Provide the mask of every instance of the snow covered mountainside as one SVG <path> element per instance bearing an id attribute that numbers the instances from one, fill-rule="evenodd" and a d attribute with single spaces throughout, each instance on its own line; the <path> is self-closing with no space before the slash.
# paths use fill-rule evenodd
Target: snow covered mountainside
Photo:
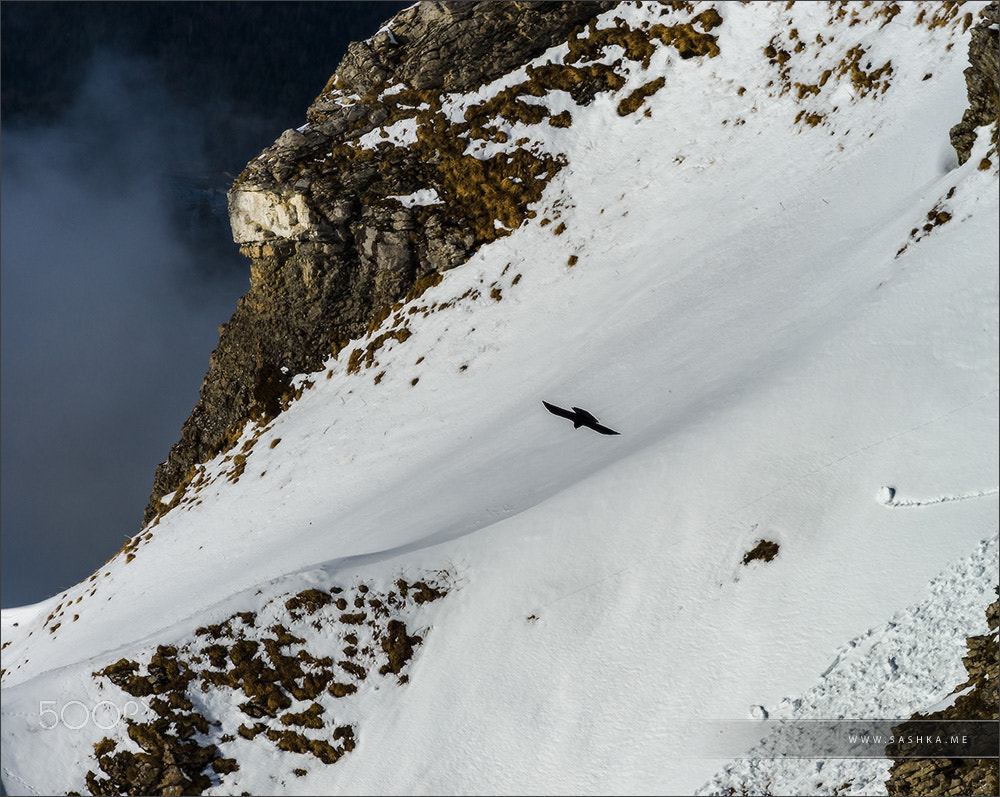
<path id="1" fill-rule="evenodd" d="M 391 200 L 401 209 L 475 202 L 495 230 L 463 265 L 424 277 L 317 371 L 295 375 L 276 412 L 251 419 L 216 457 L 195 466 L 153 519 L 90 579 L 45 602 L 3 612 L 3 785 L 7 793 L 767 793 L 886 794 L 887 758 L 766 757 L 765 719 L 901 719 L 937 707 L 964 678 L 965 637 L 988 633 L 984 612 L 998 583 L 998 161 L 995 125 L 981 127 L 969 158 L 960 166 L 948 135 L 965 111 L 969 35 L 985 3 L 713 3 L 620 3 L 521 67 L 481 86 L 428 100 L 397 80 L 378 89 L 401 110 L 349 144 L 365 159 L 442 146 L 433 134 L 451 126 L 462 155 L 490 165 L 536 163 L 472 194 L 447 178 Z M 309 203 L 295 194 L 254 188 L 235 199 L 236 235 L 264 247 L 311 229 Z M 541 402 L 586 409 L 620 436 L 596 435 L 548 412 Z M 589 97 L 570 91 L 584 68 L 603 85 Z M 456 158 L 468 180 L 497 176 Z M 329 101 L 348 106 L 358 99 L 333 89 Z"/>

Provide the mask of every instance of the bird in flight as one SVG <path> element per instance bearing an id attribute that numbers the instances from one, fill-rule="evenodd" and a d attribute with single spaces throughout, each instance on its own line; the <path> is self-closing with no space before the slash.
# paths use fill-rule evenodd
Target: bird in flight
<path id="1" fill-rule="evenodd" d="M 584 426 L 604 435 L 619 435 L 620 433 L 600 424 L 594 416 L 589 412 L 576 406 L 569 410 L 553 405 L 543 400 L 543 404 L 548 411 L 555 415 L 572 420 L 575 429 Z"/>

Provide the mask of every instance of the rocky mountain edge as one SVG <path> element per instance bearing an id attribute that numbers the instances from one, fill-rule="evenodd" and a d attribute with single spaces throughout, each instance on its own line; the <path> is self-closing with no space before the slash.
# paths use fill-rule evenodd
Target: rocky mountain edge
<path id="1" fill-rule="evenodd" d="M 961 164 L 969 159 L 979 128 L 989 127 L 992 145 L 979 165 L 980 169 L 991 169 L 998 157 L 998 132 L 1000 125 L 1000 52 L 998 44 L 998 2 L 992 2 L 981 11 L 979 21 L 973 26 L 969 48 L 970 65 L 965 71 L 969 104 L 960 123 L 951 129 L 950 137 Z M 989 634 L 967 638 L 968 655 L 962 659 L 970 678 L 952 692 L 959 695 L 951 707 L 929 714 L 914 713 L 910 720 L 1000 720 L 1000 645 L 1000 601 L 995 601 L 986 610 Z M 997 795 L 1000 791 L 1000 772 L 997 759 L 929 759 L 895 758 L 886 785 L 888 795 Z M 905 723 L 892 730 L 896 736 L 912 736 L 915 730 Z"/>
<path id="2" fill-rule="evenodd" d="M 1000 720 L 1000 694 L 997 687 L 1000 682 L 1000 621 L 998 617 L 1000 602 L 994 601 L 986 610 L 989 633 L 967 638 L 968 655 L 962 659 L 970 679 L 953 690 L 958 696 L 950 707 L 930 714 L 914 714 L 910 720 Z M 886 787 L 889 795 L 996 795 L 1000 792 L 1000 776 L 997 759 L 929 759 L 895 758 Z M 904 738 L 919 735 L 921 726 L 910 726 L 905 723 L 892 729 L 895 736 Z M 907 746 L 900 746 L 895 750 L 905 752 Z"/>
<path id="3" fill-rule="evenodd" d="M 493 139 L 499 134 L 486 120 L 501 113 L 516 117 L 537 115 L 542 109 L 517 100 L 516 92 L 465 123 L 454 124 L 440 115 L 441 95 L 469 90 L 508 72 L 570 36 L 612 4 L 592 2 L 423 2 L 401 12 L 366 42 L 352 43 L 336 72 L 307 113 L 307 125 L 287 132 L 245 168 L 229 192 L 234 239 L 251 262 L 251 284 L 231 319 L 223 326 L 196 404 L 168 458 L 157 469 L 144 520 L 148 523 L 169 507 L 159 499 L 174 492 L 193 476 L 193 467 L 232 445 L 249 419 L 273 416 L 280 411 L 290 375 L 314 370 L 364 330 L 377 311 L 403 297 L 421 277 L 461 265 L 477 247 L 503 233 L 493 222 L 515 228 L 559 165 L 553 158 L 516 148 L 511 162 L 503 155 L 484 162 L 463 154 L 467 135 Z M 614 81 L 610 68 L 585 64 L 602 45 L 593 41 L 580 49 L 578 66 L 537 75 L 528 93 L 557 82 L 570 88 L 582 105 Z M 359 147 L 362 135 L 422 113 L 426 136 L 412 147 Z M 441 204 L 408 207 L 390 198 L 435 186 Z M 385 97 L 390 85 L 402 90 Z"/>
<path id="4" fill-rule="evenodd" d="M 534 215 L 529 206 L 539 199 L 547 183 L 565 164 L 565 157 L 544 150 L 528 137 L 508 142 L 509 122 L 563 128 L 573 125 L 571 111 L 553 114 L 531 99 L 562 89 L 581 107 L 625 85 L 622 62 L 646 64 L 655 46 L 674 46 L 681 58 L 713 57 L 720 52 L 712 30 L 724 22 L 715 8 L 688 2 L 662 3 L 663 22 L 641 30 L 622 24 L 597 30 L 594 17 L 615 4 L 594 2 L 422 2 L 399 13 L 367 41 L 352 44 L 333 77 L 310 107 L 304 127 L 288 131 L 246 167 L 228 194 L 234 239 L 251 262 L 250 286 L 229 322 L 224 324 L 197 402 L 167 460 L 158 467 L 143 521 L 148 524 L 180 501 L 199 464 L 235 445 L 248 421 L 273 418 L 293 397 L 289 384 L 292 375 L 312 371 L 386 317 L 400 300 L 414 298 L 443 272 L 464 263 L 478 247 L 512 231 Z M 987 13 L 976 28 L 970 49 L 969 110 L 958 128 L 996 119 L 994 38 Z M 525 79 L 467 108 L 460 119 L 446 112 L 448 97 L 477 88 L 519 67 L 559 42 L 570 50 L 562 62 L 528 68 Z M 618 114 L 634 113 L 663 83 L 662 76 L 620 100 Z M 486 143 L 495 154 L 485 160 L 466 151 Z M 618 44 L 626 55 L 608 64 L 606 48 Z M 952 133 L 964 148 L 976 131 Z"/>
<path id="5" fill-rule="evenodd" d="M 554 114 L 529 100 L 556 89 L 565 90 L 580 107 L 624 85 L 622 62 L 604 63 L 606 47 L 621 45 L 630 64 L 648 62 L 656 41 L 676 48 L 682 59 L 718 54 L 712 29 L 723 21 L 712 7 L 697 14 L 693 3 L 664 3 L 664 23 L 639 31 L 624 25 L 597 31 L 593 19 L 611 3 L 426 3 L 404 10 L 366 42 L 352 44 L 338 70 L 308 111 L 304 127 L 286 132 L 246 168 L 229 192 L 233 237 L 251 261 L 251 287 L 220 334 L 199 399 L 167 461 L 159 466 L 144 520 L 148 523 L 179 502 L 198 465 L 235 444 L 247 422 L 272 417 L 288 404 L 290 375 L 311 371 L 385 317 L 399 299 L 416 296 L 443 272 L 464 262 L 480 246 L 510 232 L 535 214 L 528 209 L 566 161 L 523 138 L 510 142 L 498 120 L 563 129 L 573 124 L 570 111 Z M 462 118 L 454 119 L 443 109 L 449 95 L 466 92 L 507 73 L 562 41 L 570 48 L 562 63 L 529 68 L 524 79 L 490 98 L 466 107 Z M 647 94 L 662 86 L 662 79 L 647 92 L 621 99 L 619 114 L 637 112 Z M 484 160 L 466 152 L 470 144 L 488 143 L 498 151 Z M 415 140 L 399 141 L 399 129 L 412 124 Z M 422 205 L 410 200 L 420 192 L 427 197 Z"/>
<path id="6" fill-rule="evenodd" d="M 957 153 L 961 165 L 970 157 L 972 147 L 975 142 L 977 127 L 991 126 L 991 148 L 989 154 L 980 164 L 980 168 L 987 169 L 992 165 L 988 156 L 997 157 L 998 137 L 998 95 L 1000 91 L 1000 48 L 998 44 L 998 2 L 992 2 L 981 11 L 979 20 L 972 29 L 969 51 L 970 66 L 965 70 L 969 104 L 960 123 L 950 130 L 951 142 Z"/>

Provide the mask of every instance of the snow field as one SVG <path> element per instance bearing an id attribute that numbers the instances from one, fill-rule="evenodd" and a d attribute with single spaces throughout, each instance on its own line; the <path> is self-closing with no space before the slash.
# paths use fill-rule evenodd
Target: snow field
<path id="1" fill-rule="evenodd" d="M 76 788 L 97 731 L 28 733 L 38 698 L 97 700 L 94 669 L 311 583 L 390 582 L 394 575 L 448 569 L 457 587 L 423 614 L 430 628 L 399 689 L 368 681 L 351 704 L 359 746 L 335 765 L 289 776 L 301 758 L 260 747 L 213 792 L 354 793 L 685 793 L 769 780 L 815 793 L 851 780 L 857 793 L 878 793 L 886 762 L 726 762 L 690 756 L 697 720 L 749 719 L 753 705 L 787 717 L 906 715 L 943 699 L 962 678 L 963 638 L 984 630 L 983 612 L 997 581 L 997 205 L 995 175 L 950 160 L 947 132 L 964 108 L 965 36 L 904 25 L 828 26 L 820 4 L 799 4 L 790 12 L 801 29 L 861 37 L 876 64 L 891 56 L 896 83 L 877 100 L 837 88 L 824 126 L 794 124 L 798 104 L 766 87 L 776 70 L 759 54 L 783 19 L 780 5 L 725 3 L 717 58 L 682 60 L 667 46 L 616 95 L 574 110 L 571 128 L 532 130 L 546 151 L 565 153 L 570 164 L 551 181 L 531 223 L 487 246 L 414 302 L 430 308 L 478 289 L 480 298 L 411 318 L 411 338 L 381 348 L 377 368 L 346 374 L 347 353 L 308 379 L 314 384 L 261 434 L 237 483 L 219 479 L 200 493 L 201 505 L 168 512 L 132 562 L 113 560 L 80 610 L 81 620 L 48 633 L 23 610 L 5 617 L 4 784 L 10 793 Z M 587 408 L 623 436 L 606 439 L 547 414 L 540 400 Z M 651 115 L 617 116 L 617 101 L 658 73 L 665 87 L 644 101 Z M 951 221 L 895 254 L 952 186 Z M 881 499 L 888 484 L 902 497 L 978 496 L 900 509 Z M 773 562 L 741 562 L 761 538 L 781 545 Z M 619 12 L 634 26 L 654 13 L 642 4 Z M 36 608 L 38 621 L 62 601 L 54 598 Z"/>

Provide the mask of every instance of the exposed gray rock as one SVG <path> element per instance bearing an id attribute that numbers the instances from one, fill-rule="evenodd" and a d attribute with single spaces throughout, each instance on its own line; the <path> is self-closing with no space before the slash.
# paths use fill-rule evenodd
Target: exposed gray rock
<path id="1" fill-rule="evenodd" d="M 969 48 L 970 66 L 964 71 L 970 106 L 964 111 L 962 121 L 950 130 L 951 142 L 957 153 L 960 165 L 968 160 L 976 138 L 976 129 L 982 126 L 992 125 L 993 153 L 996 155 L 998 122 L 998 93 L 1000 89 L 1000 49 L 998 45 L 998 2 L 994 1 L 981 10 L 979 21 L 973 26 Z"/>
<path id="2" fill-rule="evenodd" d="M 334 85 L 349 93 L 364 95 L 391 77 L 418 90 L 464 91 L 504 74 L 562 40 L 575 25 L 582 24 L 612 4 L 588 2 L 423 2 L 401 12 L 384 28 L 368 41 L 352 43 L 336 74 Z M 321 109 L 314 105 L 311 114 Z"/>
<path id="3" fill-rule="evenodd" d="M 288 129 L 280 136 L 276 142 L 276 146 L 280 148 L 298 149 L 306 143 L 307 139 L 302 133 L 296 130 Z"/>

